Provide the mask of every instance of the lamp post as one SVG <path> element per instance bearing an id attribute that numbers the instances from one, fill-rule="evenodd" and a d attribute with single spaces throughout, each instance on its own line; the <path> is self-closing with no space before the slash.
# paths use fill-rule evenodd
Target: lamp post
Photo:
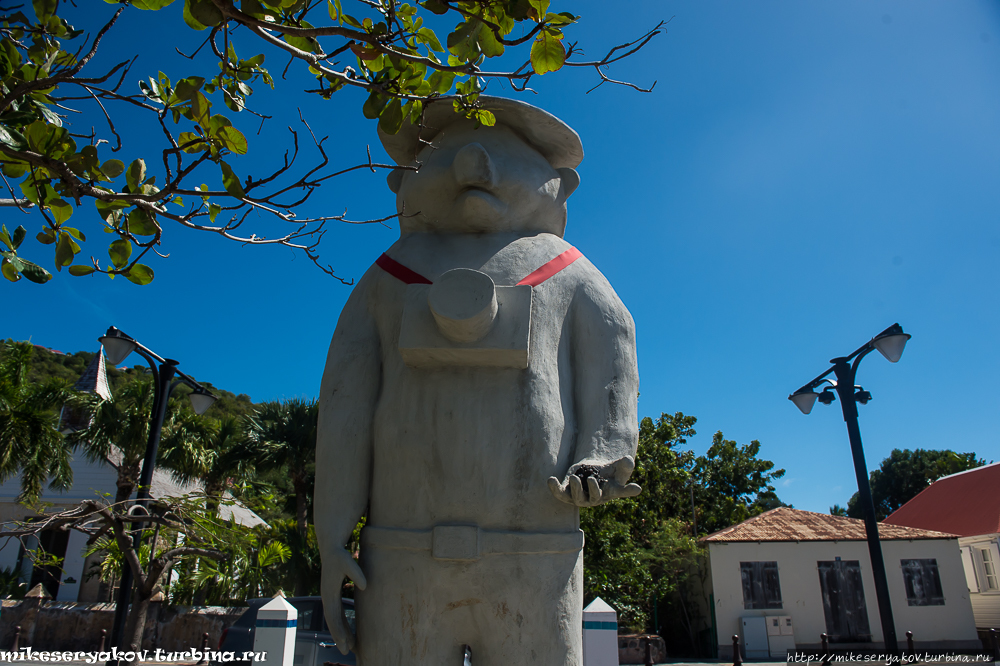
<path id="1" fill-rule="evenodd" d="M 859 491 L 859 499 L 862 507 L 883 636 L 886 651 L 897 652 L 898 646 L 892 613 L 885 568 L 858 422 L 857 403 L 866 404 L 872 398 L 871 394 L 860 386 L 855 385 L 856 372 L 861 360 L 872 351 L 877 350 L 890 362 L 895 363 L 900 359 L 907 341 L 911 336 L 903 332 L 902 327 L 897 323 L 887 328 L 848 356 L 831 359 L 832 367 L 790 395 L 789 399 L 805 414 L 809 414 L 817 399 L 824 404 L 831 404 L 835 398 L 833 390 L 840 399 L 844 418 L 847 425 Z M 820 394 L 813 391 L 824 383 L 830 384 Z M 827 379 L 833 373 L 835 380 Z"/>
<path id="2" fill-rule="evenodd" d="M 174 389 L 182 383 L 194 389 L 190 396 L 193 409 L 199 415 L 204 414 L 216 398 L 196 381 L 177 369 L 178 361 L 161 357 L 112 325 L 105 335 L 99 338 L 108 362 L 116 366 L 134 351 L 146 360 L 152 372 L 154 387 L 154 394 L 149 435 L 136 495 L 137 504 L 146 507 L 150 498 L 150 487 L 168 401 Z M 130 567 L 123 564 L 112 632 L 111 645 L 121 648 L 133 584 L 133 575 Z M 140 547 L 142 530 L 138 529 L 133 533 L 133 547 L 137 553 Z"/>

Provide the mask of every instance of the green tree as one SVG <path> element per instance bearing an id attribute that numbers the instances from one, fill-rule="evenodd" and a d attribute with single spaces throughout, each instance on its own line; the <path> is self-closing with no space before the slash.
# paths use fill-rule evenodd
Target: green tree
<path id="1" fill-rule="evenodd" d="M 315 465 L 316 429 L 318 413 L 318 403 L 314 400 L 310 401 L 294 398 L 283 401 L 273 401 L 262 404 L 250 421 L 248 431 L 251 440 L 258 448 L 256 463 L 258 467 L 285 470 L 290 481 L 295 501 L 295 521 L 298 534 L 303 543 L 308 539 L 308 517 Z M 309 585 L 306 571 L 298 573 L 295 590 L 297 595 L 304 594 Z"/>
<path id="2" fill-rule="evenodd" d="M 785 474 L 785 469 L 776 469 L 773 462 L 758 458 L 761 444 L 756 439 L 747 445 L 740 446 L 734 441 L 724 439 L 722 432 L 718 430 L 713 437 L 713 443 L 705 455 L 697 458 L 693 472 L 697 480 L 695 494 L 698 511 L 698 521 L 699 533 L 708 534 L 738 523 L 772 508 L 783 505 L 778 498 L 772 482 Z"/>
<path id="3" fill-rule="evenodd" d="M 647 416 L 640 423 L 636 465 L 631 480 L 644 488 L 640 495 L 581 510 L 581 528 L 585 532 L 584 591 L 586 602 L 599 596 L 618 610 L 620 624 L 642 631 L 649 624 L 653 600 L 656 595 L 653 570 L 655 564 L 647 555 L 655 533 L 670 520 L 686 513 L 690 516 L 690 502 L 687 498 L 694 458 L 693 453 L 676 449 L 694 435 L 695 418 L 678 412 L 672 415 L 664 413 L 655 421 Z"/>
<path id="4" fill-rule="evenodd" d="M 957 453 L 950 450 L 894 449 L 887 458 L 883 459 L 878 469 L 871 471 L 869 481 L 877 520 L 882 521 L 936 480 L 948 475 L 982 466 L 985 461 L 977 457 L 975 453 Z M 846 515 L 855 518 L 863 518 L 863 510 L 860 505 L 858 493 L 854 493 L 848 502 Z"/>
<path id="5" fill-rule="evenodd" d="M 659 624 L 683 626 L 686 651 L 697 652 L 695 608 L 687 582 L 702 566 L 695 538 L 744 520 L 781 504 L 771 483 L 785 474 L 770 461 L 759 458 L 760 443 L 756 440 L 743 447 L 717 433 L 705 457 L 680 448 L 695 434 L 696 418 L 679 412 L 672 414 L 664 413 L 655 421 L 647 416 L 640 423 L 636 465 L 632 480 L 644 489 L 637 497 L 621 499 L 581 511 L 581 527 L 585 533 L 584 591 L 587 602 L 598 595 L 618 610 L 620 624 L 638 631 L 652 628 L 654 605 L 666 611 L 672 619 Z"/>
<path id="6" fill-rule="evenodd" d="M 199 416 L 190 410 L 182 410 L 173 420 L 161 441 L 158 463 L 171 470 L 175 479 L 185 483 L 202 481 L 208 509 L 217 510 L 220 498 L 232 483 L 242 484 L 250 480 L 254 473 L 254 452 L 241 420 L 233 416 L 226 416 L 220 421 Z"/>
<path id="7" fill-rule="evenodd" d="M 59 430 L 59 409 L 73 398 L 73 394 L 64 381 L 53 380 L 42 383 L 29 383 L 28 372 L 33 350 L 31 343 L 5 341 L 3 345 L 3 356 L 0 362 L 0 483 L 20 474 L 20 494 L 17 501 L 32 503 L 38 500 L 46 483 L 54 490 L 65 490 L 72 486 L 73 472 L 71 467 L 72 449 Z"/>
<path id="8" fill-rule="evenodd" d="M 236 157 L 250 153 L 250 139 L 232 122 L 240 112 L 253 130 L 263 117 L 247 107 L 254 89 L 276 84 L 264 63 L 267 57 L 299 66 L 313 93 L 327 100 L 346 88 L 360 92 L 361 112 L 386 132 L 396 134 L 406 117 L 419 122 L 426 102 L 444 96 L 475 121 L 491 126 L 496 118 L 476 101 L 488 81 L 499 79 L 523 91 L 532 77 L 575 65 L 594 69 L 601 83 L 612 82 L 603 69 L 637 51 L 661 31 L 662 22 L 633 42 L 612 48 L 602 59 L 574 61 L 579 51 L 563 34 L 578 18 L 570 12 L 549 12 L 549 0 L 426 0 L 412 4 L 396 0 L 350 3 L 294 0 L 128 0 L 107 11 L 101 28 L 90 34 L 68 23 L 76 5 L 55 0 L 32 0 L 32 10 L 6 9 L 0 29 L 0 168 L 9 183 L 20 185 L 17 205 L 39 207 L 34 238 L 53 247 L 55 268 L 77 276 L 101 272 L 147 285 L 154 271 L 146 264 L 169 222 L 250 245 L 284 245 L 298 250 L 335 278 L 333 269 L 320 263 L 316 250 L 327 223 L 345 216 L 303 217 L 288 211 L 304 202 L 328 179 L 355 168 L 392 169 L 396 166 L 368 162 L 345 168 L 332 168 L 324 145 L 302 121 L 317 154 L 315 166 L 298 166 L 299 135 L 292 130 L 293 153 L 267 173 L 246 174 Z M 124 11 L 164 11 L 163 31 L 192 29 L 207 32 L 205 44 L 190 56 L 193 71 L 172 78 L 162 71 L 139 82 L 138 89 L 123 88 L 124 79 L 135 80 L 130 59 L 96 72 L 92 60 Z M 24 226 L 0 232 L 0 269 L 8 280 L 48 281 L 52 274 L 25 256 L 22 245 L 27 233 Z M 162 143 L 159 153 L 120 160 L 109 154 L 124 147 L 113 119 L 125 109 L 134 117 L 147 117 Z M 84 226 L 109 232 L 108 258 L 75 263 L 88 239 Z M 285 232 L 255 233 L 247 228 L 261 215 L 290 225 Z M 79 111 L 81 128 L 107 128 L 71 133 L 60 111 Z M 503 55 L 521 64 L 516 70 L 498 71 L 484 61 Z M 97 3 L 88 3 L 75 18 L 96 21 Z M 441 40 L 435 32 L 450 24 L 456 26 Z M 91 225 L 76 222 L 87 214 L 95 220 Z"/>
<path id="9" fill-rule="evenodd" d="M 120 505 L 136 490 L 148 442 L 154 391 L 152 379 L 141 375 L 120 386 L 116 396 L 106 401 L 94 395 L 88 397 L 92 420 L 88 427 L 71 433 L 68 438 L 89 460 L 106 464 L 115 469 L 117 474 L 115 505 Z"/>
<path id="10" fill-rule="evenodd" d="M 43 512 L 32 521 L 11 521 L 3 524 L 0 536 L 8 539 L 35 536 L 46 530 L 77 530 L 90 537 L 92 542 L 91 552 L 103 551 L 110 554 L 105 560 L 102 573 L 120 572 L 122 566 L 130 567 L 135 583 L 124 636 L 125 650 L 132 651 L 139 650 L 151 599 L 156 592 L 163 577 L 168 576 L 171 569 L 185 558 L 218 559 L 247 543 L 241 528 L 221 520 L 205 511 L 202 497 L 180 498 L 161 498 L 147 508 L 137 511 L 130 511 L 138 505 L 133 501 L 111 504 L 104 500 L 85 500 L 73 508 L 47 513 Z M 137 530 L 143 534 L 142 545 L 138 550 L 133 547 L 133 534 Z M 134 666 L 139 660 L 134 660 L 127 665 Z"/>

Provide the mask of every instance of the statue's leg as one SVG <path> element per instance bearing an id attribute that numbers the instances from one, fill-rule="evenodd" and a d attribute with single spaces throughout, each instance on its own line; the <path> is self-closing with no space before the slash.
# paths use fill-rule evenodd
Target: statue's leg
<path id="1" fill-rule="evenodd" d="M 478 645 L 472 642 L 474 666 L 536 665 L 541 666 L 582 666 L 582 552 L 564 553 L 490 555 L 477 562 L 476 587 L 484 603 L 470 608 L 476 619 L 475 624 L 479 630 Z"/>
<path id="2" fill-rule="evenodd" d="M 474 666 L 507 666 L 535 664 L 542 666 L 579 666 L 582 662 L 582 553 L 490 554 L 473 561 L 435 560 L 429 550 L 381 548 L 370 544 L 362 546 L 362 566 L 369 578 L 368 589 L 357 593 L 358 643 L 356 650 L 359 666 L 461 666 L 463 644 L 471 645 Z"/>

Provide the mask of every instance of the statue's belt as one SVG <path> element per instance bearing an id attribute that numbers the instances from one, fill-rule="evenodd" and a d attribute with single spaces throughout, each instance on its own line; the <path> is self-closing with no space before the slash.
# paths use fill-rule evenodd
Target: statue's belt
<path id="1" fill-rule="evenodd" d="M 367 526 L 363 528 L 361 535 L 362 547 L 369 546 L 374 548 L 425 551 L 431 551 L 432 557 L 443 560 L 474 561 L 486 555 L 521 554 L 555 554 L 579 552 L 584 546 L 584 535 L 582 531 L 549 533 L 487 530 L 475 526 L 461 525 L 440 525 L 428 530 L 420 530 Z"/>
<path id="2" fill-rule="evenodd" d="M 577 260 L 583 255 L 577 248 L 572 247 L 550 260 L 518 282 L 517 286 L 525 285 L 534 287 L 539 285 Z M 374 263 L 392 276 L 407 284 L 432 284 L 432 281 L 400 263 L 383 253 Z"/>

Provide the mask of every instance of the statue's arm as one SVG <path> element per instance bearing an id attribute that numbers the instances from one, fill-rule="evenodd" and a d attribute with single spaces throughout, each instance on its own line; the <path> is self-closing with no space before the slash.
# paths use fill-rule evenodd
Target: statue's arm
<path id="1" fill-rule="evenodd" d="M 345 655 L 355 642 L 343 615 L 340 598 L 344 577 L 350 578 L 360 590 L 368 585 L 363 572 L 345 547 L 368 504 L 373 441 L 372 437 L 373 419 L 381 378 L 380 344 L 376 323 L 370 309 L 368 295 L 371 288 L 371 275 L 357 285 L 342 312 L 331 343 L 320 389 L 316 452 L 315 513 L 315 531 L 322 559 L 322 593 L 328 626 L 339 649 Z"/>
<path id="2" fill-rule="evenodd" d="M 570 307 L 570 341 L 577 438 L 572 465 L 563 479 L 551 478 L 548 485 L 560 500 L 583 506 L 592 506 L 617 497 L 634 496 L 640 492 L 639 485 L 627 482 L 633 470 L 638 440 L 637 400 L 638 394 L 638 376 L 634 322 L 630 314 L 605 278 L 588 261 L 586 278 L 579 286 Z"/>

